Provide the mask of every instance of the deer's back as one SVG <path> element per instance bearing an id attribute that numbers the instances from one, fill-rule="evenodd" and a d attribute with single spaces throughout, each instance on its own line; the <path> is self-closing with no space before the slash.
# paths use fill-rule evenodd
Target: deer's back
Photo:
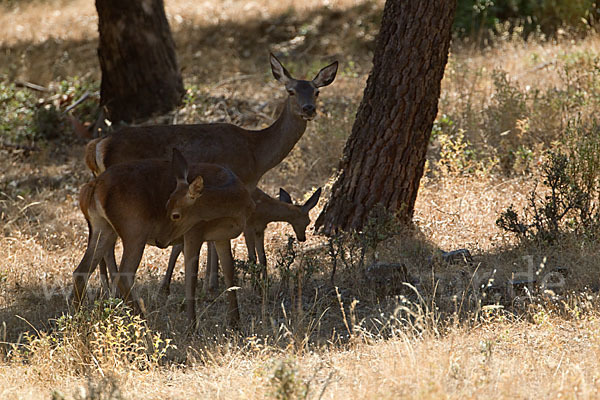
<path id="1" fill-rule="evenodd" d="M 113 225 L 121 223 L 128 224 L 132 220 L 146 221 L 150 224 L 154 224 L 166 217 L 165 207 L 171 192 L 175 189 L 176 181 L 171 171 L 171 165 L 168 161 L 151 159 L 152 160 L 139 160 L 115 165 L 110 167 L 95 179 L 95 196 L 99 205 L 103 208 L 106 215 Z"/>
<path id="2" fill-rule="evenodd" d="M 251 137 L 253 133 L 229 124 L 199 124 L 197 125 L 162 125 L 142 127 L 129 127 L 116 132 L 96 144 L 96 161 L 103 169 L 116 164 L 134 160 L 153 158 L 171 158 L 172 148 L 178 148 L 189 163 L 213 163 L 225 166 L 233 171 L 242 181 L 247 182 L 250 172 L 253 168 L 255 161 L 251 149 Z"/>
<path id="3" fill-rule="evenodd" d="M 254 203 L 248 191 L 242 181 L 229 169 L 220 165 L 204 163 L 198 163 L 191 166 L 189 172 L 188 181 L 193 181 L 198 174 L 203 177 L 205 186 L 202 194 L 195 206 L 198 216 L 203 220 L 210 220 L 227 217 L 241 217 L 245 218 L 254 211 Z"/>
<path id="4" fill-rule="evenodd" d="M 249 193 L 238 177 L 228 168 L 216 164 L 196 163 L 189 166 L 188 181 L 192 181 L 200 174 L 204 179 L 204 188 L 201 196 L 194 206 L 193 218 L 176 225 L 167 217 L 166 206 L 169 197 L 176 187 L 176 180 L 169 161 L 157 159 L 145 159 L 126 162 L 112 165 L 85 187 L 82 197 L 88 199 L 90 190 L 93 190 L 93 201 L 86 201 L 92 204 L 93 212 L 109 221 L 120 237 L 145 236 L 150 242 L 160 246 L 165 246 L 181 236 L 195 223 L 225 217 L 241 218 L 250 213 L 254 206 Z M 96 203 L 100 209 L 95 208 Z"/>

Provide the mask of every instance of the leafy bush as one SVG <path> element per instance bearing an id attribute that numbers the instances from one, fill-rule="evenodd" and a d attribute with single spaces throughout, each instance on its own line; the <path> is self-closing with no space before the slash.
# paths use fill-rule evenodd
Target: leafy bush
<path id="1" fill-rule="evenodd" d="M 55 140 L 62 137 L 69 126 L 64 110 L 88 92 L 88 97 L 77 108 L 78 119 L 90 122 L 94 120 L 98 105 L 96 93 L 98 89 L 98 82 L 88 81 L 75 77 L 56 83 L 49 92 L 35 92 L 27 88 L 19 88 L 14 83 L 0 80 L 0 103 L 4 111 L 0 115 L 0 141 L 11 144 L 33 143 L 39 141 Z"/>
<path id="2" fill-rule="evenodd" d="M 23 89 L 19 89 L 12 83 L 4 81 L 0 81 L 0 103 L 4 111 L 0 115 L 0 138 L 7 141 L 20 143 L 27 139 L 32 138 L 34 122 L 33 122 L 37 99 L 29 90 Z"/>
<path id="3" fill-rule="evenodd" d="M 506 27 L 510 30 L 520 29 L 525 38 L 533 32 L 539 31 L 548 36 L 555 36 L 560 28 L 567 28 L 579 33 L 587 30 L 591 24 L 595 22 L 597 15 L 595 0 L 459 0 L 454 23 L 454 30 L 460 37 L 470 37 L 478 41 L 498 33 L 501 27 Z"/>
<path id="4" fill-rule="evenodd" d="M 595 121 L 588 127 L 579 121 L 570 123 L 565 134 L 564 146 L 556 146 L 558 150 L 548 151 L 546 160 L 542 166 L 542 185 L 535 188 L 530 194 L 528 204 L 521 215 L 511 206 L 500 215 L 496 222 L 499 227 L 507 231 L 515 233 L 521 240 L 539 240 L 550 243 L 555 242 L 565 233 L 595 237 L 600 227 L 600 210 L 598 206 L 600 198 L 600 125 Z"/>
<path id="5" fill-rule="evenodd" d="M 457 128 L 454 122 L 451 118 L 444 114 L 434 122 L 430 139 L 434 160 L 432 171 L 435 176 L 451 176 L 469 174 L 486 171 L 494 167 L 497 162 L 492 158 L 482 156 L 465 136 L 465 130 L 461 128 Z"/>

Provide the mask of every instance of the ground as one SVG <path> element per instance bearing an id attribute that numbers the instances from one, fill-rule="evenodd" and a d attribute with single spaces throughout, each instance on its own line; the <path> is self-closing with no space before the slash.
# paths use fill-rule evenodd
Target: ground
<path id="1" fill-rule="evenodd" d="M 224 319 L 224 299 L 199 298 L 200 328 L 192 334 L 184 328 L 182 267 L 176 271 L 170 297 L 155 294 L 169 255 L 163 250 L 148 247 L 137 276 L 138 292 L 150 310 L 144 323 L 121 307 L 104 303 L 73 319 L 68 300 L 72 284 L 71 273 L 82 257 L 87 241 L 87 227 L 77 204 L 78 188 L 90 178 L 82 159 L 85 140 L 75 134 L 61 113 L 55 125 L 60 131 L 39 130 L 41 137 L 31 136 L 29 110 L 54 106 L 61 112 L 87 90 L 92 96 L 71 113 L 85 122 L 91 122 L 100 75 L 96 57 L 97 21 L 92 0 L 33 0 L 0 4 L 0 75 L 5 105 L 0 153 L 0 255 L 0 399 L 58 398 L 411 398 L 595 398 L 599 396 L 600 328 L 598 318 L 597 243 L 567 236 L 551 246 L 523 242 L 496 226 L 496 219 L 511 203 L 519 210 L 527 205 L 529 192 L 540 185 L 540 164 L 573 117 L 591 121 L 600 95 L 597 59 L 600 52 L 600 36 L 524 41 L 507 33 L 496 38 L 495 46 L 482 49 L 457 40 L 452 47 L 426 170 L 417 199 L 413 231 L 390 234 L 360 260 L 359 238 L 334 243 L 310 231 L 308 242 L 286 247 L 292 228 L 282 223 L 271 225 L 266 233 L 271 287 L 264 289 L 247 264 L 242 238 L 235 241 L 235 256 L 238 260 L 242 321 L 238 330 L 230 330 Z M 321 203 L 311 213 L 313 221 L 322 208 L 369 72 L 373 46 L 383 1 L 235 1 L 194 3 L 187 0 L 172 0 L 165 3 L 188 93 L 181 108 L 159 119 L 178 123 L 224 121 L 256 129 L 270 124 L 285 93 L 269 74 L 268 51 L 276 53 L 293 74 L 311 77 L 323 66 L 338 58 L 341 69 L 334 83 L 321 91 L 318 116 L 288 158 L 265 177 L 260 186 L 274 196 L 282 186 L 298 200 L 324 185 Z M 485 285 L 502 286 L 521 273 L 544 276 L 560 267 L 568 269 L 564 283 L 555 293 L 503 293 L 496 300 Z M 376 262 L 405 265 L 407 286 L 368 273 L 368 267 Z M 440 252 L 468 248 L 474 261 L 445 263 Z M 331 283 L 333 263 L 329 242 L 337 252 L 335 278 Z M 25 82 L 42 85 L 48 92 L 21 87 Z M 94 275 L 91 294 L 100 294 L 98 280 Z M 16 106 L 5 98 L 18 98 Z"/>

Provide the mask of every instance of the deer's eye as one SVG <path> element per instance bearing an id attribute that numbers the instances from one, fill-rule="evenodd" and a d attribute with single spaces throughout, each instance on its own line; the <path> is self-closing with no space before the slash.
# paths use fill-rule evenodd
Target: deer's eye
<path id="1" fill-rule="evenodd" d="M 173 221 L 177 221 L 178 220 L 181 218 L 181 214 L 177 212 L 175 212 L 171 214 L 171 218 Z"/>

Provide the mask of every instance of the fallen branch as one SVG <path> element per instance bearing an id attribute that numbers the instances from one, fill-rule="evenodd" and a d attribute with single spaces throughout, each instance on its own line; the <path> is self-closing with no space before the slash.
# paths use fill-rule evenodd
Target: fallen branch
<path id="1" fill-rule="evenodd" d="M 90 92 L 88 91 L 86 91 L 82 96 L 68 107 L 66 108 L 64 112 L 65 114 L 67 113 L 82 103 L 90 96 Z"/>
<path id="2" fill-rule="evenodd" d="M 19 87 L 25 87 L 34 90 L 42 92 L 49 92 L 50 90 L 43 86 L 35 84 L 30 82 L 24 81 L 15 81 L 15 85 Z"/>

